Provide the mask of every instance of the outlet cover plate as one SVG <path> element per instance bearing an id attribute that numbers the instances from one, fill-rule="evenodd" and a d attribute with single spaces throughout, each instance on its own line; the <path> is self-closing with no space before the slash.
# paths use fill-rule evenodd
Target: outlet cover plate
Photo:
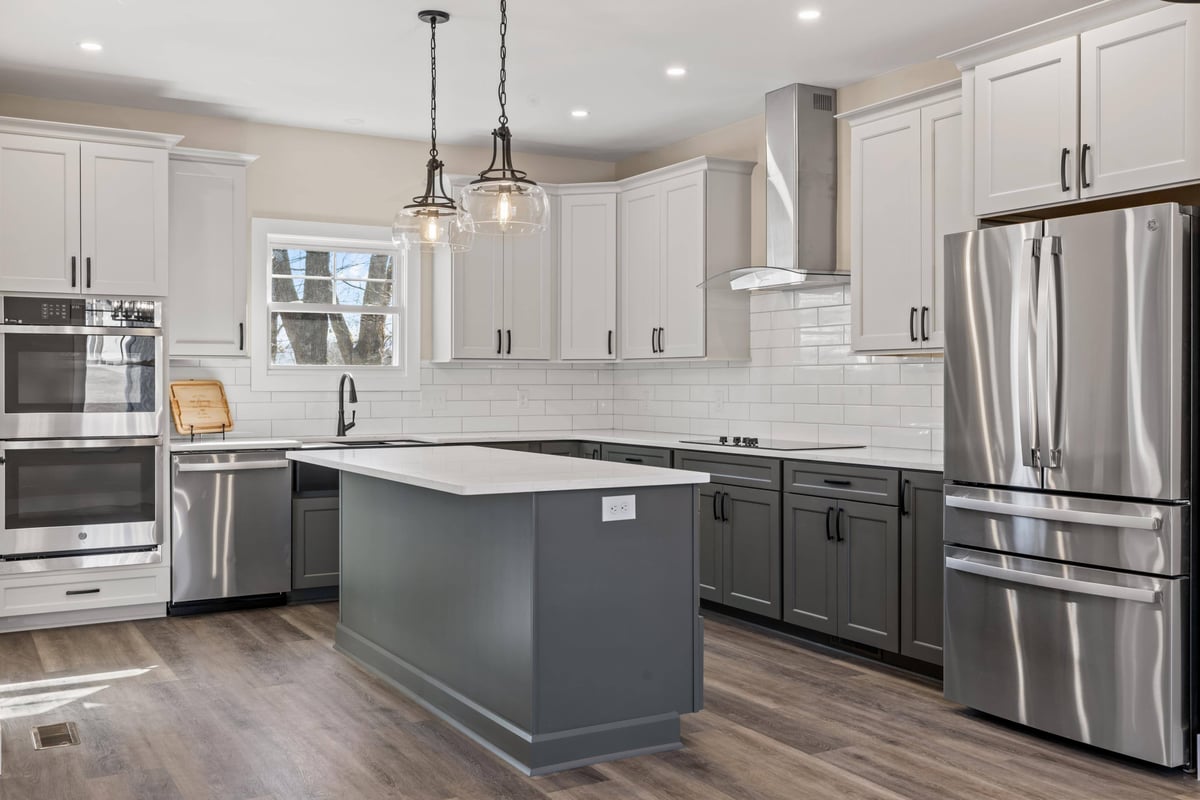
<path id="1" fill-rule="evenodd" d="M 636 495 L 622 495 L 620 496 L 607 496 L 602 498 L 602 522 L 623 521 L 636 519 Z"/>

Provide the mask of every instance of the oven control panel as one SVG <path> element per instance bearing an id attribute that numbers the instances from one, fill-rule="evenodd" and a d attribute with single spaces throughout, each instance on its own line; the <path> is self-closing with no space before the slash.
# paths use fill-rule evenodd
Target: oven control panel
<path id="1" fill-rule="evenodd" d="M 133 327 L 156 328 L 161 327 L 161 302 L 148 300 L 113 298 L 58 298 L 15 296 L 3 296 L 4 325 L 120 327 Z"/>

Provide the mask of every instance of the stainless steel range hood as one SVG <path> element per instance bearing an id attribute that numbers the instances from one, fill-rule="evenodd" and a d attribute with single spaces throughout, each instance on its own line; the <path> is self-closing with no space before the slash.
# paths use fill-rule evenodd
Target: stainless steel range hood
<path id="1" fill-rule="evenodd" d="M 766 146 L 766 265 L 740 267 L 710 278 L 706 283 L 728 280 L 732 289 L 775 289 L 846 284 L 850 273 L 836 270 L 837 156 L 836 91 L 797 83 L 767 93 L 765 110 Z"/>

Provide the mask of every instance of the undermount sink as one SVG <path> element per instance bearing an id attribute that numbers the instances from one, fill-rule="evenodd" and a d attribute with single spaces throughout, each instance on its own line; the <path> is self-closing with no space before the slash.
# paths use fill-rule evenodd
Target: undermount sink
<path id="1" fill-rule="evenodd" d="M 377 448 L 421 445 L 425 443 L 416 440 L 406 439 L 388 439 L 390 440 L 367 441 L 344 440 L 338 441 L 333 440 L 318 442 L 309 442 L 301 444 L 299 449 L 304 450 L 347 448 Z"/>

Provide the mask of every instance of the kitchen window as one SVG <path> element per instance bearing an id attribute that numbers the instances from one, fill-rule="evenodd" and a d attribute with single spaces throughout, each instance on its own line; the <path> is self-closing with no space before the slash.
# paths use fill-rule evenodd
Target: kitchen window
<path id="1" fill-rule="evenodd" d="M 252 385 L 255 390 L 309 390 L 330 388 L 334 375 L 351 368 L 372 389 L 394 390 L 416 388 L 419 382 L 419 263 L 407 251 L 392 244 L 390 228 L 264 219 L 253 220 L 253 276 Z"/>

